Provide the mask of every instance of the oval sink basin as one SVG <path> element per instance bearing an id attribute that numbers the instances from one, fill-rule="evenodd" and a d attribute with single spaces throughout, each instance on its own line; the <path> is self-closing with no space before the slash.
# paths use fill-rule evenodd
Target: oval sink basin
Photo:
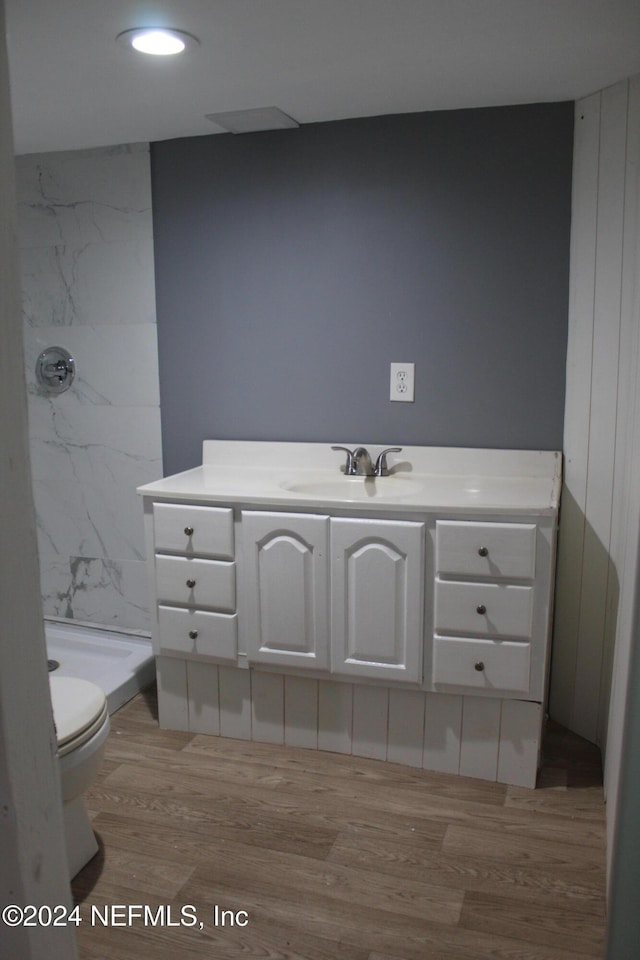
<path id="1" fill-rule="evenodd" d="M 282 488 L 290 492 L 313 498 L 346 501 L 364 501 L 372 499 L 382 499 L 395 500 L 405 498 L 421 490 L 422 484 L 408 478 L 396 476 L 382 477 L 353 477 L 337 476 L 335 477 L 298 480 L 282 483 Z"/>

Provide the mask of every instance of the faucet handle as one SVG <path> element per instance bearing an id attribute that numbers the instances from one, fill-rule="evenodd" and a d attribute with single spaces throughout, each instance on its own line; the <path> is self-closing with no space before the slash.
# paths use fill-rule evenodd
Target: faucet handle
<path id="1" fill-rule="evenodd" d="M 375 475 L 379 477 L 383 476 L 387 476 L 389 472 L 386 459 L 386 455 L 389 453 L 394 453 L 401 452 L 402 448 L 398 447 L 391 447 L 382 451 L 378 456 L 375 467 Z"/>
<path id="2" fill-rule="evenodd" d="M 347 458 L 344 473 L 345 476 L 353 476 L 355 472 L 354 454 L 351 450 L 343 446 L 336 445 L 331 447 L 332 450 L 337 451 L 342 451 L 347 454 Z"/>

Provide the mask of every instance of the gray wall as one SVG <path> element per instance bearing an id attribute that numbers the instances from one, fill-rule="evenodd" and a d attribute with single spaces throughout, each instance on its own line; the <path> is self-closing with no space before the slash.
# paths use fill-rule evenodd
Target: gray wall
<path id="1" fill-rule="evenodd" d="M 151 154 L 164 469 L 169 474 L 199 463 L 204 438 L 294 440 L 559 449 L 562 443 L 567 327 L 573 104 L 562 103 L 372 118 L 308 125 L 296 130 L 183 139 L 153 144 Z M 389 402 L 389 362 L 414 361 L 416 368 L 415 404 Z"/>

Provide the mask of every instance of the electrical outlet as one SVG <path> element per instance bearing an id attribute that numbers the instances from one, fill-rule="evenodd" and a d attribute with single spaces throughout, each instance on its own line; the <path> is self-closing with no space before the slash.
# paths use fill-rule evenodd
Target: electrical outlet
<path id="1" fill-rule="evenodd" d="M 390 401 L 410 402 L 414 401 L 414 363 L 391 362 L 390 369 Z"/>

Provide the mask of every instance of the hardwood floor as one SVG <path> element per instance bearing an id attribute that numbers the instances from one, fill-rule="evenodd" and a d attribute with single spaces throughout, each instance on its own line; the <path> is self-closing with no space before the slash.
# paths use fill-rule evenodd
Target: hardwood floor
<path id="1" fill-rule="evenodd" d="M 86 800 L 102 850 L 72 883 L 83 921 L 77 932 L 82 960 L 194 960 L 198 958 L 296 960 L 575 960 L 604 956 L 605 899 L 604 811 L 598 750 L 556 726 L 546 731 L 544 767 L 536 791 L 433 773 L 367 759 L 157 729 L 154 693 L 147 690 L 114 715 L 103 769 Z M 130 905 L 150 908 L 146 918 L 127 914 Z"/>

